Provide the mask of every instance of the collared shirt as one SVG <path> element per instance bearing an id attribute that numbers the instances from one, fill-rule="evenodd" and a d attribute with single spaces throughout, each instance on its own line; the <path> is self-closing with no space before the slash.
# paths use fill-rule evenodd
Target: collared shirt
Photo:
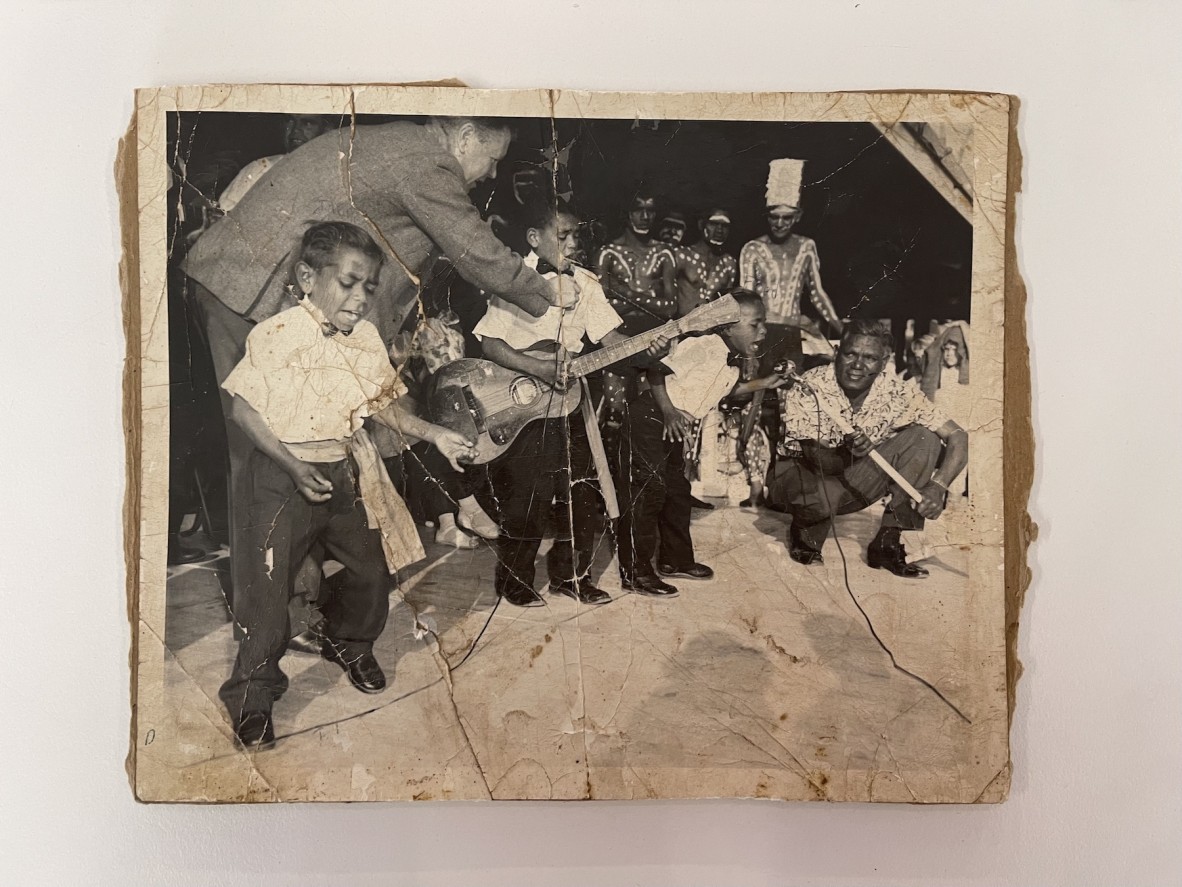
<path id="1" fill-rule="evenodd" d="M 496 296 L 491 297 L 488 311 L 474 329 L 474 334 L 481 339 L 487 337 L 499 339 L 515 350 L 523 351 L 540 342 L 560 342 L 570 354 L 582 351 L 584 333 L 594 343 L 600 342 L 605 335 L 619 327 L 623 321 L 609 303 L 597 277 L 585 269 L 575 266 L 573 272 L 580 289 L 579 300 L 575 308 L 569 311 L 553 306 L 542 316 L 535 318 L 520 308 Z M 539 258 L 532 250 L 525 258 L 525 266 L 536 269 Z M 549 273 L 542 276 L 549 279 L 557 275 Z"/>
<path id="2" fill-rule="evenodd" d="M 802 295 L 807 289 L 810 300 L 824 321 L 835 328 L 839 322 L 836 310 L 821 284 L 818 256 L 814 240 L 793 234 L 783 244 L 776 244 L 766 235 L 748 243 L 742 248 L 739 259 L 740 285 L 757 293 L 764 299 L 769 323 L 785 323 L 788 318 L 800 314 Z"/>
<path id="3" fill-rule="evenodd" d="M 731 391 L 739 378 L 740 370 L 728 364 L 729 348 L 721 337 L 713 334 L 691 337 L 678 341 L 662 363 L 673 373 L 665 377 L 666 391 L 673 405 L 700 419 L 718 406 L 719 401 Z"/>
<path id="4" fill-rule="evenodd" d="M 359 428 L 365 418 L 382 410 L 395 398 L 406 394 L 406 388 L 396 375 L 376 326 L 360 319 L 350 334 L 325 335 L 322 315 L 307 299 L 299 304 L 259 323 L 248 335 L 244 357 L 226 379 L 222 388 L 252 405 L 281 442 L 294 445 L 292 453 L 309 461 L 331 461 L 309 455 L 315 448 L 300 448 L 303 443 L 347 441 Z M 321 454 L 333 451 L 333 447 L 320 447 Z"/>
<path id="5" fill-rule="evenodd" d="M 936 432 L 950 420 L 925 396 L 914 380 L 905 380 L 890 371 L 881 372 L 874 380 L 859 411 L 854 412 L 848 398 L 837 382 L 835 364 L 828 364 L 805 372 L 802 377 L 818 398 L 858 429 L 864 432 L 873 444 L 877 445 L 907 426 L 917 424 Z M 812 394 L 798 384 L 780 391 L 781 413 L 785 438 L 792 440 L 817 440 L 825 447 L 835 448 L 842 444 L 844 435 L 834 422 L 817 405 Z"/>

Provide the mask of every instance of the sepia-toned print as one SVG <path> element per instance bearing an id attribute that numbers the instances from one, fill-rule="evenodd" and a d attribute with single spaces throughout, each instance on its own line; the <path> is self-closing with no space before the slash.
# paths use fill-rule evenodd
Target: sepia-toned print
<path id="1" fill-rule="evenodd" d="M 1003 801 L 1009 788 L 1009 696 L 1017 671 L 1007 652 L 1024 563 L 1021 414 L 1027 393 L 1020 294 L 1007 290 L 1011 99 L 990 94 L 676 95 L 480 91 L 456 87 L 216 86 L 141 91 L 121 163 L 128 324 L 129 520 L 135 709 L 130 764 L 137 798 L 154 801 L 762 798 L 965 803 Z"/>

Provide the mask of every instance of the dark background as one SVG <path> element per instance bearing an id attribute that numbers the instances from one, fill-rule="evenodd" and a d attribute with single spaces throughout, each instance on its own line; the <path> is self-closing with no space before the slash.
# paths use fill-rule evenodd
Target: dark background
<path id="1" fill-rule="evenodd" d="M 765 189 L 769 160 L 786 156 L 805 160 L 801 219 L 795 231 L 817 241 L 823 283 L 840 315 L 890 320 L 896 335 L 896 360 L 902 361 L 905 321 L 914 319 L 916 331 L 926 331 L 930 319 L 970 319 L 972 227 L 870 124 L 607 120 L 515 119 L 516 137 L 495 178 L 473 188 L 472 199 L 487 214 L 513 215 L 512 172 L 538 166 L 554 178 L 554 156 L 558 156 L 557 191 L 567 192 L 588 229 L 588 255 L 623 231 L 629 206 L 637 192 L 658 198 L 658 217 L 673 209 L 690 215 L 687 243 L 698 239 L 694 217 L 718 206 L 730 210 L 734 222 L 726 249 L 736 257 L 744 243 L 765 233 Z M 200 466 L 225 450 L 218 394 L 201 329 L 188 315 L 179 265 L 189 235 L 217 214 L 216 199 L 242 167 L 255 159 L 284 152 L 285 115 L 223 112 L 169 114 L 169 146 L 174 185 L 169 202 L 169 230 L 173 232 L 169 286 L 172 450 L 170 542 L 177 539 L 177 520 L 199 502 L 213 536 L 221 536 L 221 488 L 209 481 L 219 473 Z M 482 303 L 472 291 L 457 300 L 451 287 L 467 285 L 451 276 L 423 295 L 425 299 L 447 298 L 470 326 L 476 322 Z M 358 126 L 398 119 L 390 116 L 359 116 Z M 348 116 L 332 118 L 333 125 L 348 126 Z"/>
<path id="2" fill-rule="evenodd" d="M 560 172 L 559 190 L 572 189 L 574 202 L 592 232 L 591 249 L 622 231 L 628 206 L 639 189 L 658 197 L 660 214 L 672 208 L 695 216 L 716 206 L 730 209 L 734 222 L 727 250 L 736 256 L 745 242 L 764 233 L 764 192 L 769 160 L 782 157 L 805 159 L 802 217 L 795 231 L 817 240 L 824 285 L 840 314 L 896 320 L 917 318 L 970 319 L 972 227 L 870 124 L 599 120 L 516 119 L 517 136 L 495 179 L 474 188 L 473 202 L 494 212 L 507 201 L 512 169 L 530 165 L 552 166 L 544 151 L 557 146 L 566 165 Z M 216 197 L 245 163 L 283 150 L 284 115 L 210 112 L 175 115 L 173 167 L 183 160 L 189 190 Z M 357 125 L 397 119 L 362 115 Z M 697 237 L 692 218 L 688 240 Z"/>

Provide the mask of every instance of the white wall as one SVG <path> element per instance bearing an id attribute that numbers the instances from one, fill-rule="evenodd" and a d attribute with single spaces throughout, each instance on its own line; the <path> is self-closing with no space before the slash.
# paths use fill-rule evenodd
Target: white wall
<path id="1" fill-rule="evenodd" d="M 1171 2 L 828 0 L 807 5 L 730 3 L 713 18 L 705 4 L 625 0 L 539 3 L 82 3 L 3 3 L 0 240 L 8 323 L 3 328 L 3 612 L 3 764 L 0 771 L 0 881 L 15 884 L 634 884 L 1177 884 L 1182 877 L 1182 719 L 1180 715 L 1179 473 L 1182 232 L 1180 6 Z M 242 808 L 137 806 L 122 769 L 128 734 L 127 625 L 122 595 L 120 372 L 123 345 L 116 271 L 118 232 L 111 169 L 136 86 L 217 81 L 400 81 L 456 75 L 478 86 L 678 90 L 810 90 L 915 87 L 1006 91 L 1021 96 L 1025 188 L 1019 202 L 1019 262 L 1029 288 L 1039 468 L 1030 509 L 1043 530 L 1031 556 L 1036 578 L 1022 620 L 1021 656 L 1026 665 L 1013 732 L 1014 788 L 1007 805 L 973 809 L 723 803 L 411 805 Z"/>

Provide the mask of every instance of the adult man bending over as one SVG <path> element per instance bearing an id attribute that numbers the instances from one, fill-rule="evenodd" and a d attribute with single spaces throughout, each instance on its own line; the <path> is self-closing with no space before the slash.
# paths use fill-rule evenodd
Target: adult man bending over
<path id="1" fill-rule="evenodd" d="M 469 198 L 467 191 L 480 181 L 495 176 L 496 164 L 505 156 L 511 137 L 507 121 L 481 118 L 433 118 L 425 125 L 399 122 L 331 131 L 297 148 L 260 180 L 223 219 L 214 224 L 193 246 L 184 264 L 185 273 L 200 285 L 197 301 L 209 318 L 215 366 L 220 381 L 239 360 L 248 327 L 294 304 L 287 277 L 290 259 L 310 221 L 352 222 L 371 234 L 391 259 L 388 277 L 373 298 L 373 321 L 389 343 L 415 305 L 420 279 L 437 253 L 444 253 L 463 277 L 487 292 L 495 292 L 537 317 L 554 305 L 571 303 L 572 292 L 560 293 L 558 281 L 546 281 L 498 240 Z M 226 339 L 238 354 L 219 354 Z"/>
<path id="2" fill-rule="evenodd" d="M 791 559 L 806 565 L 822 562 L 821 550 L 834 515 L 860 511 L 891 492 L 879 531 L 868 548 L 868 564 L 907 578 L 926 577 L 927 569 L 907 562 L 900 531 L 922 529 L 925 519 L 937 519 L 943 511 L 949 484 L 967 464 L 968 436 L 962 428 L 942 414 L 914 383 L 883 372 L 894 349 L 890 333 L 874 321 L 854 320 L 844 327 L 836 362 L 804 373 L 808 388 L 796 385 L 780 394 L 784 430 L 781 457 L 795 449 L 783 443 L 799 441 L 802 453 L 798 458 L 780 458 L 769 485 L 768 504 L 793 516 L 789 539 Z M 924 497 L 917 506 L 868 456 L 875 447 Z M 844 435 L 817 401 L 839 414 L 857 430 L 853 434 Z"/>

